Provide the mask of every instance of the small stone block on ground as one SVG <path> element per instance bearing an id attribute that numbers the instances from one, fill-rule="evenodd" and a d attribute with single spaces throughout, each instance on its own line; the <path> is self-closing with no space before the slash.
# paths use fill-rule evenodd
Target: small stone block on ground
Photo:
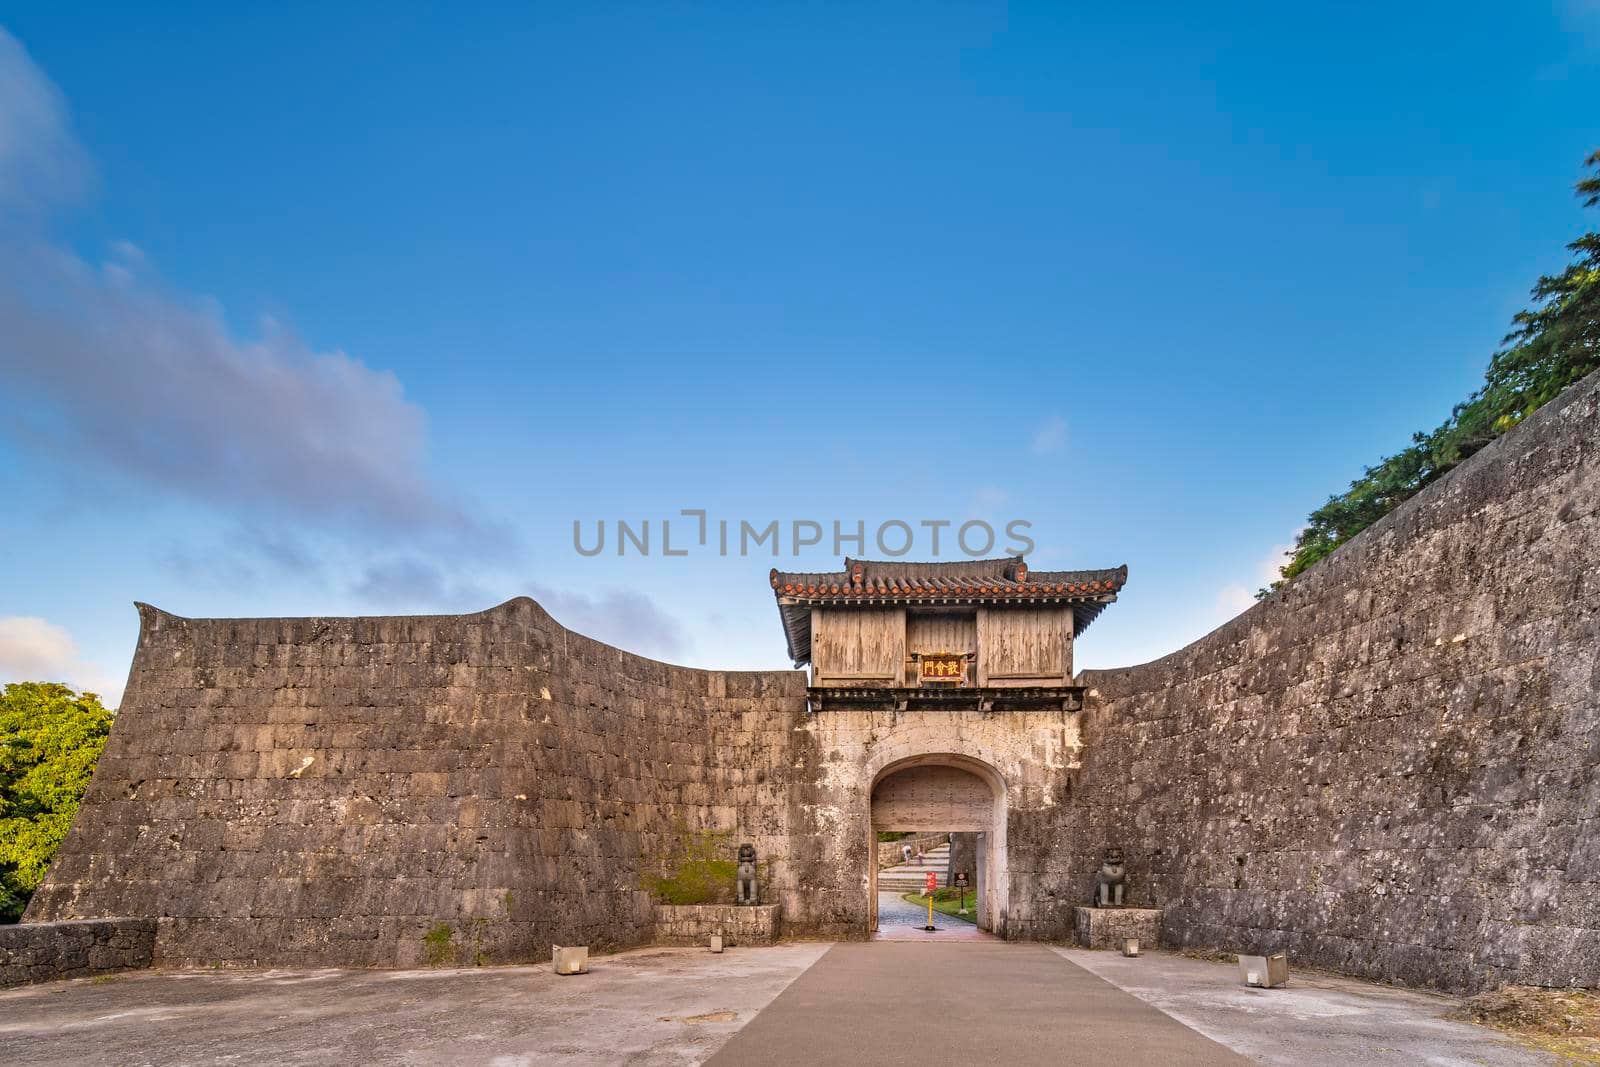
<path id="1" fill-rule="evenodd" d="M 1268 956 L 1242 955 L 1238 956 L 1242 982 L 1249 986 L 1263 988 L 1277 988 L 1286 984 L 1288 976 L 1287 956 L 1283 952 Z"/>
<path id="2" fill-rule="evenodd" d="M 588 950 L 587 946 L 573 947 L 552 946 L 552 954 L 555 973 L 559 975 L 573 975 L 586 973 L 588 969 L 587 964 Z"/>
<path id="3" fill-rule="evenodd" d="M 1122 950 L 1126 940 L 1137 940 L 1141 946 L 1156 947 L 1160 942 L 1161 910 L 1150 908 L 1111 908 L 1077 907 L 1075 917 L 1075 931 L 1078 944 L 1084 948 Z"/>

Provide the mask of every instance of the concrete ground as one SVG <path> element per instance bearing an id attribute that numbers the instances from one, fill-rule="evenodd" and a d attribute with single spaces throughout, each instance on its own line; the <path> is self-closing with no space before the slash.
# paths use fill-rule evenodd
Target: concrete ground
<path id="1" fill-rule="evenodd" d="M 1295 971 L 1287 989 L 1260 991 L 1240 987 L 1235 966 L 1158 953 L 1138 958 L 995 940 L 978 943 L 797 943 L 712 954 L 703 949 L 645 949 L 594 959 L 588 975 L 561 979 L 544 966 L 414 971 L 143 972 L 0 991 L 0 1064 L 58 1065 L 225 1064 L 480 1064 L 503 1067 L 543 1064 L 781 1065 L 975 1063 L 1278 1064 L 1518 1067 L 1554 1062 L 1492 1031 L 1443 1019 L 1453 999 Z"/>
<path id="2" fill-rule="evenodd" d="M 1520 1067 L 1553 1063 L 1553 1057 L 1524 1047 L 1493 1030 L 1443 1018 L 1459 1001 L 1451 997 L 1395 988 L 1353 979 L 1291 970 L 1289 985 L 1269 991 L 1242 986 L 1236 962 L 1214 962 L 1159 952 L 1128 959 L 1112 952 L 1051 947 L 1057 954 L 1258 1063 L 1278 1065 L 1428 1065 L 1434 1067 Z"/>
<path id="3" fill-rule="evenodd" d="M 799 943 L 713 955 L 704 949 L 647 949 L 594 959 L 590 974 L 561 978 L 545 966 L 416 971 L 304 971 L 139 973 L 0 991 L 0 1064 L 59 1065 L 189 1065 L 193 1064 L 382 1065 L 480 1064 L 501 1067 L 632 1064 L 688 1065 L 700 1063 L 827 951 L 827 943 Z"/>

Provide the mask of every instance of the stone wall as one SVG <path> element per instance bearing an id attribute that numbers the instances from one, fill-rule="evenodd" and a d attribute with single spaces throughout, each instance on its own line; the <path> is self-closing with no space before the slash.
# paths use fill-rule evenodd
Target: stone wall
<path id="1" fill-rule="evenodd" d="M 546 960 L 552 943 L 587 944 L 598 951 L 649 942 L 655 914 L 641 879 L 685 832 L 732 830 L 770 857 L 787 849 L 794 809 L 791 732 L 804 720 L 803 674 L 692 671 L 633 656 L 564 629 L 524 597 L 475 615 L 391 618 L 188 620 L 141 605 L 142 629 L 124 702 L 74 826 L 28 910 L 29 921 L 132 914 L 162 918 L 156 958 L 167 963 L 405 965 L 428 960 L 445 937 L 456 955 L 488 962 Z M 773 877 L 793 890 L 799 874 L 780 865 Z"/>
<path id="2" fill-rule="evenodd" d="M 141 605 L 142 630 L 122 708 L 73 828 L 26 915 L 30 921 L 132 915 L 160 918 L 156 963 L 405 965 L 425 961 L 444 939 L 458 956 L 487 962 L 547 960 L 552 942 L 612 949 L 649 942 L 657 920 L 643 883 L 686 832 L 712 831 L 755 844 L 769 872 L 764 891 L 795 936 L 860 937 L 867 933 L 872 789 L 879 777 L 930 753 L 962 761 L 1001 785 L 984 917 L 1008 938 L 1071 939 L 1076 907 L 1090 902 L 1100 849 L 1112 843 L 1128 851 L 1132 904 L 1163 907 L 1167 941 L 1232 950 L 1289 950 L 1298 961 L 1461 990 L 1499 981 L 1600 983 L 1600 570 L 1600 376 L 1582 384 L 1292 584 L 1194 645 L 1150 665 L 1080 675 L 1090 692 L 1084 712 L 806 711 L 802 672 L 700 672 L 640 658 L 569 632 L 526 597 L 471 616 L 187 620 Z"/>
<path id="3" fill-rule="evenodd" d="M 157 923 L 151 918 L 114 918 L 94 920 L 0 925 L 0 988 L 72 978 L 79 978 L 150 967 Z"/>
<path id="4" fill-rule="evenodd" d="M 1024 842 L 1010 851 L 1011 891 L 996 912 L 1009 936 L 1069 936 L 1070 912 L 1037 904 L 1054 802 L 1078 753 L 1076 715 L 1060 711 L 953 716 L 941 711 L 806 713 L 803 672 L 700 672 L 634 656 L 563 629 L 532 600 L 523 597 L 472 616 L 187 620 L 141 604 L 141 633 L 122 707 L 74 826 L 28 910 L 29 921 L 135 914 L 162 918 L 156 960 L 171 964 L 296 964 L 409 965 L 433 959 L 445 938 L 453 957 L 494 962 L 546 960 L 551 943 L 587 944 L 597 951 L 648 943 L 654 930 L 653 903 L 642 884 L 685 833 L 719 832 L 756 845 L 789 931 L 806 937 L 860 938 L 869 931 L 870 793 L 875 776 L 897 760 L 931 751 L 961 753 L 995 768 L 1009 784 L 1004 805 Z"/>
<path id="5" fill-rule="evenodd" d="M 712 934 L 721 933 L 727 946 L 748 946 L 774 944 L 782 935 L 781 908 L 776 905 L 743 906 L 724 904 L 699 905 L 658 905 L 655 910 L 656 927 L 654 942 L 665 945 L 708 945 Z"/>
<path id="6" fill-rule="evenodd" d="M 1051 866 L 1063 885 L 1087 900 L 1098 850 L 1109 843 L 1126 848 L 1134 902 L 1162 905 L 1167 942 L 1242 951 L 1288 950 L 1292 961 L 1422 985 L 1469 990 L 1501 982 L 1600 985 L 1600 514 L 1600 380 L 1599 375 L 1584 382 L 1300 578 L 1204 639 L 1162 660 L 1125 670 L 1085 672 L 1079 680 L 1093 689 L 1083 729 L 1086 756 L 1074 782 L 1070 816 L 1055 828 Z"/>
<path id="7" fill-rule="evenodd" d="M 978 850 L 977 833 L 963 832 L 950 834 L 951 851 L 948 869 L 949 884 L 954 884 L 956 873 L 966 872 L 969 886 L 976 887 Z"/>

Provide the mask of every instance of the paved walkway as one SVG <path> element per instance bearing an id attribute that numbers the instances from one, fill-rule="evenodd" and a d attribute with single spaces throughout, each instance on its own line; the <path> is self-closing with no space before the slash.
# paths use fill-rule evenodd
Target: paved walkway
<path id="1" fill-rule="evenodd" d="M 930 933 L 924 929 L 928 922 L 926 905 L 916 905 L 906 901 L 900 893 L 880 891 L 878 895 L 879 928 L 875 940 L 914 941 L 999 941 L 995 936 L 979 929 L 975 924 L 934 911 L 933 916 L 935 931 Z"/>
<path id="2" fill-rule="evenodd" d="M 1040 945 L 995 943 L 954 945 L 881 943 L 837 944 L 706 1062 L 712 1067 L 816 1067 L 828 1064 L 894 1065 L 1028 1063 L 1211 1067 L 1242 1067 L 1250 1062 Z"/>

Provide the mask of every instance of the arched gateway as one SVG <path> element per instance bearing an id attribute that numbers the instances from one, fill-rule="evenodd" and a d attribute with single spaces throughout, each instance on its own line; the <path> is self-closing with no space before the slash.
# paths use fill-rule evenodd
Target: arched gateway
<path id="1" fill-rule="evenodd" d="M 846 559 L 843 572 L 770 574 L 791 655 L 797 666 L 810 666 L 806 700 L 813 733 L 837 763 L 861 762 L 855 782 L 864 787 L 868 866 L 862 877 L 868 931 L 877 929 L 878 836 L 885 831 L 952 833 L 974 848 L 980 926 L 1006 937 L 1046 933 L 1034 903 L 1013 899 L 1006 825 L 1011 806 L 1048 810 L 1064 792 L 1064 774 L 1076 755 L 1083 689 L 1074 683 L 1072 657 L 1073 640 L 1113 601 L 1126 580 L 1127 570 L 1032 572 L 1021 557 L 953 563 L 903 563 Z M 954 869 L 938 873 L 941 887 L 954 881 Z"/>
<path id="2" fill-rule="evenodd" d="M 973 841 L 975 866 L 972 876 L 978 925 L 991 932 L 1002 926 L 1007 897 L 1005 783 L 994 767 L 970 757 L 952 753 L 933 753 L 900 759 L 877 773 L 872 784 L 869 819 L 874 850 L 881 832 L 946 833 Z M 877 928 L 878 863 L 869 866 L 868 899 L 873 929 Z"/>

